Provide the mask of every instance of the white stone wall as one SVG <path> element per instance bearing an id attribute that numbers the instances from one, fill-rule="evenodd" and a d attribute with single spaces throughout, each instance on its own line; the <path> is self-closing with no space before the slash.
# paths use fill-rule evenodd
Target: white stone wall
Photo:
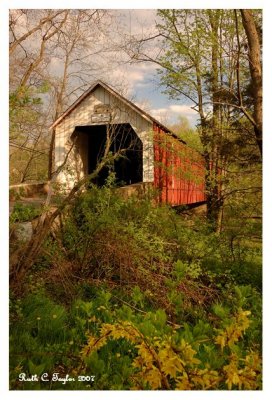
<path id="1" fill-rule="evenodd" d="M 101 104 L 109 104 L 113 110 L 112 123 L 116 124 L 129 123 L 137 134 L 143 144 L 143 182 L 154 182 L 154 154 L 152 134 L 152 123 L 132 109 L 102 87 L 99 86 L 87 97 L 68 115 L 56 126 L 55 155 L 55 168 L 59 167 L 63 163 L 71 145 L 71 137 L 74 131 L 77 126 L 83 126 L 96 125 L 92 121 L 91 117 L 94 112 L 94 106 Z M 86 166 L 86 154 L 84 152 L 78 153 L 75 145 L 75 150 L 70 153 L 68 161 L 64 170 L 58 175 L 58 182 L 68 185 L 69 188 L 73 186 L 74 182 L 83 177 L 86 170 L 84 163 Z"/>

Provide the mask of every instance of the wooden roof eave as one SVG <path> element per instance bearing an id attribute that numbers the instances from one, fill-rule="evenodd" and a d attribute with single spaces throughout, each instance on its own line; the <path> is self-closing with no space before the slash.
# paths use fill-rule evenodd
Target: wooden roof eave
<path id="1" fill-rule="evenodd" d="M 50 127 L 50 130 L 54 128 L 72 112 L 84 99 L 88 97 L 91 92 L 94 91 L 97 86 L 100 85 L 114 96 L 131 108 L 136 112 L 143 118 L 149 122 L 153 124 L 154 123 L 165 132 L 176 138 L 178 140 L 185 144 L 187 143 L 181 139 L 165 126 L 160 122 L 130 101 L 121 95 L 109 86 L 103 82 L 98 80 L 86 91 L 61 115 L 59 117 Z"/>

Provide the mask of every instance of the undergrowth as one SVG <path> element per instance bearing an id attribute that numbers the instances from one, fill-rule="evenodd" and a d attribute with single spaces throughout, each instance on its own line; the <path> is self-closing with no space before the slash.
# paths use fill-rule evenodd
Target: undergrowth
<path id="1" fill-rule="evenodd" d="M 261 282 L 260 249 L 247 239 L 233 242 L 233 232 L 223 231 L 221 235 L 215 235 L 204 217 L 187 218 L 166 206 L 158 206 L 148 198 L 122 198 L 109 184 L 101 189 L 93 187 L 77 199 L 60 221 L 59 228 L 44 244 L 41 257 L 25 280 L 26 294 L 15 298 L 11 293 L 10 310 L 10 388 L 14 390 L 41 389 L 76 389 L 80 390 L 151 389 L 203 390 L 212 389 L 261 389 Z M 20 373 L 40 376 L 46 372 L 51 379 L 54 372 L 61 376 L 95 376 L 94 380 L 63 382 L 54 380 L 29 382 L 18 380 Z"/>
<path id="2" fill-rule="evenodd" d="M 22 222 L 26 222 L 31 220 L 35 218 L 40 215 L 41 212 L 39 208 L 32 204 L 26 205 L 19 203 L 15 203 L 10 217 L 10 223 Z"/>

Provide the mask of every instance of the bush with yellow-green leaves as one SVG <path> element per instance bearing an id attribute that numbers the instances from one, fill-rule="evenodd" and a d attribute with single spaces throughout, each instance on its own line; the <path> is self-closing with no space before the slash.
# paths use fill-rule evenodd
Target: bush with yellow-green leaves
<path id="1" fill-rule="evenodd" d="M 82 352 L 83 360 L 87 361 L 93 353 L 98 351 L 110 341 L 119 341 L 125 339 L 136 349 L 136 355 L 131 361 L 133 372 L 130 379 L 132 389 L 138 390 L 143 389 L 207 390 L 214 389 L 238 389 L 255 390 L 261 388 L 261 361 L 259 353 L 250 349 L 243 351 L 239 345 L 244 333 L 250 324 L 250 312 L 239 309 L 225 328 L 215 329 L 212 337 L 189 342 L 180 335 L 176 329 L 172 329 L 170 333 L 166 334 L 161 337 L 144 335 L 132 322 L 124 321 L 113 324 L 103 324 L 98 336 L 90 335 L 87 343 Z"/>
<path id="2" fill-rule="evenodd" d="M 230 303 L 215 303 L 206 313 L 206 318 L 198 318 L 183 320 L 177 315 L 174 320 L 162 309 L 155 309 L 145 304 L 145 294 L 135 289 L 130 298 L 121 297 L 121 292 L 104 290 L 100 287 L 86 285 L 82 297 L 75 300 L 68 306 L 61 305 L 50 299 L 44 290 L 30 294 L 20 301 L 12 301 L 11 308 L 10 351 L 10 387 L 14 390 L 185 390 L 261 390 L 261 340 L 257 305 L 258 297 L 246 287 L 237 287 Z M 59 382 L 53 382 L 52 387 L 45 382 L 18 382 L 18 376 L 21 371 L 28 375 L 58 372 L 72 376 L 95 376 L 95 380 L 91 385 L 84 382 L 71 382 L 64 385 Z M 249 297 L 253 298 L 254 308 Z"/>

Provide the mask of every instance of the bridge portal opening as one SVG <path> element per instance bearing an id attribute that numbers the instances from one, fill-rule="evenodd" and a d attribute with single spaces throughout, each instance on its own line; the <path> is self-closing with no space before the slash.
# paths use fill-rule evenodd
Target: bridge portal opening
<path id="1" fill-rule="evenodd" d="M 78 146 L 78 151 L 83 162 L 84 173 L 89 174 L 93 172 L 102 158 L 104 154 L 106 146 L 109 142 L 109 151 L 113 154 L 121 154 L 113 162 L 103 168 L 100 172 L 98 176 L 93 182 L 99 186 L 103 186 L 110 172 L 115 172 L 116 178 L 116 182 L 119 186 L 123 186 L 141 182 L 143 181 L 143 144 L 130 124 L 116 124 L 100 125 L 82 126 L 77 126 L 74 134 L 79 135 Z"/>

